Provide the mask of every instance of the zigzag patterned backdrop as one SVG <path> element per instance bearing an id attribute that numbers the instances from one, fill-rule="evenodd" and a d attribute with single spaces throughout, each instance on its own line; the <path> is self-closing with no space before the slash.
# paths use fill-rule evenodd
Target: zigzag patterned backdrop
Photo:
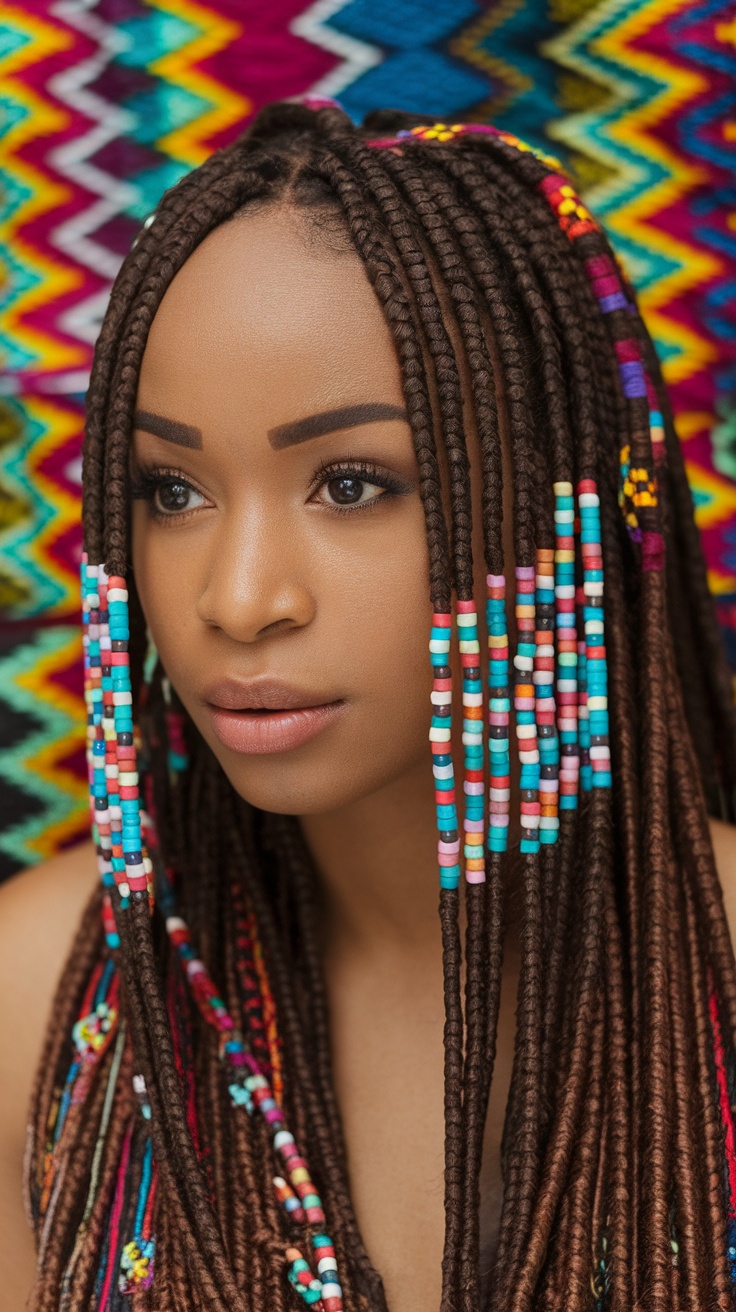
<path id="1" fill-rule="evenodd" d="M 724 630 L 736 668 L 736 146 L 736 10 L 719 0 L 317 0 L 31 0 L 0 10 L 0 606 L 0 877 L 48 856 L 87 832 L 78 580 L 81 426 L 91 352 L 113 276 L 136 231 L 165 188 L 231 138 L 264 102 L 309 92 L 337 97 L 355 118 L 378 105 L 497 123 L 561 155 L 607 227 L 635 285 L 665 364 Z"/>

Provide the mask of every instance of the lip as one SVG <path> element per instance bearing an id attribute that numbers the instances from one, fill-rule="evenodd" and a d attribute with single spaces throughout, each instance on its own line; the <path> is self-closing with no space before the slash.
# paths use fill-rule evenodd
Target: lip
<path id="1" fill-rule="evenodd" d="M 242 754 L 266 754 L 291 750 L 311 740 L 338 718 L 347 703 L 342 699 L 328 699 L 321 693 L 312 693 L 273 677 L 262 676 L 251 680 L 224 678 L 210 685 L 203 694 L 215 734 L 225 747 Z"/>

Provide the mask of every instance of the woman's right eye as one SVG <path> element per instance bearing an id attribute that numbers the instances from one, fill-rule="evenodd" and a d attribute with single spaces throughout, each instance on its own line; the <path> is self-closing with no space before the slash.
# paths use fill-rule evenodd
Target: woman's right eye
<path id="1" fill-rule="evenodd" d="M 180 475 L 174 473 L 168 474 L 161 472 L 153 473 L 141 472 L 131 488 L 132 499 L 140 499 L 149 503 L 151 514 L 160 519 L 171 519 L 197 508 L 197 504 L 192 504 L 192 498 L 200 497 L 200 504 L 204 502 L 204 497 Z"/>
<path id="2" fill-rule="evenodd" d="M 159 506 L 165 513 L 173 513 L 180 512 L 193 508 L 189 503 L 190 496 L 200 495 L 188 484 L 180 480 L 162 480 L 159 484 L 157 491 Z"/>

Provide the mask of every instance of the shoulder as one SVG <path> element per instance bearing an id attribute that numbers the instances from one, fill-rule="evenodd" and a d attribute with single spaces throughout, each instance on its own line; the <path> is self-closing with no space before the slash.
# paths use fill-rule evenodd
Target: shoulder
<path id="1" fill-rule="evenodd" d="M 91 840 L 75 846 L 36 866 L 20 872 L 0 885 L 0 1087 L 10 1087 L 3 1081 L 6 1077 L 30 1087 L 56 985 L 69 952 L 81 917 L 96 885 L 97 872 L 95 848 Z M 13 1062 L 14 1071 L 4 1070 L 4 1063 Z"/>
<path id="2" fill-rule="evenodd" d="M 0 1090 L 2 1094 L 2 1116 L 0 1120 L 0 1225 L 5 1241 L 0 1257 L 0 1283 L 4 1289 L 3 1308 L 23 1308 L 35 1264 L 32 1239 L 23 1211 L 21 1194 L 22 1162 L 31 1092 L 57 982 L 72 946 L 79 922 L 96 886 L 97 866 L 94 845 L 90 840 L 15 875 L 0 885 Z"/>
<path id="3" fill-rule="evenodd" d="M 724 905 L 733 945 L 736 952 L 736 827 L 712 818 L 709 822 L 716 866 L 723 893 Z"/>

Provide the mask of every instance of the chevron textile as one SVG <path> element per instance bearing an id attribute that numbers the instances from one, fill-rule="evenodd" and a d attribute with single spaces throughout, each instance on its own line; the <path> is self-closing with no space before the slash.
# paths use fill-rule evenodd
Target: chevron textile
<path id="1" fill-rule="evenodd" d="M 81 430 L 91 353 L 112 279 L 139 226 L 167 187 L 233 137 L 265 102 L 307 93 L 337 97 L 355 119 L 374 107 L 391 106 L 452 120 L 492 121 L 560 155 L 606 226 L 635 286 L 665 365 L 724 634 L 736 669 L 736 134 L 732 111 L 736 55 L 736 9 L 725 4 L 669 0 L 502 0 L 494 4 L 451 0 L 259 0 L 56 0 L 29 0 L 0 10 L 0 608 L 0 878 L 49 855 L 88 833 L 78 589 Z"/>

